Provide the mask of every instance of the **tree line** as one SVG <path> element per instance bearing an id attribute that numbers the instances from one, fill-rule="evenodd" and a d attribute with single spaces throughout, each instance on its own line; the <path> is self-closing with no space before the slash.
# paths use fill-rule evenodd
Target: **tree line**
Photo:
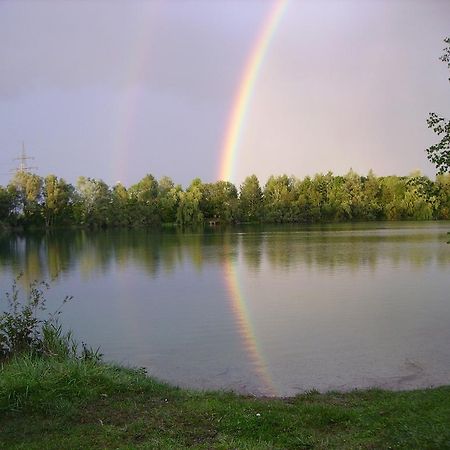
<path id="1" fill-rule="evenodd" d="M 201 225 L 212 221 L 221 224 L 254 222 L 275 223 L 305 223 L 384 220 L 425 220 L 450 218 L 450 173 L 437 175 L 434 181 L 418 172 L 405 176 L 377 176 L 371 171 L 363 177 L 351 170 L 341 177 L 330 172 L 300 179 L 293 176 L 271 176 L 263 187 L 255 175 L 248 176 L 238 189 L 233 183 L 225 181 L 205 183 L 196 177 L 186 189 L 174 183 L 168 176 L 158 180 L 150 173 L 129 188 L 119 183 L 111 187 L 102 180 L 80 177 L 75 186 L 54 175 L 43 177 L 27 172 L 18 172 L 6 187 L 0 186 L 0 223 L 3 227 L 42 228 L 77 226 L 93 228 L 131 227 L 147 227 L 168 224 L 183 226 Z"/>

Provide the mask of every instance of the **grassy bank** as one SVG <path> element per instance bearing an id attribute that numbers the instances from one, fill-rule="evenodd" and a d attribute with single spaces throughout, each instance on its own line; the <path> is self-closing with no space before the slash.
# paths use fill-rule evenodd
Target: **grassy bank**
<path id="1" fill-rule="evenodd" d="M 96 361 L 70 358 L 48 358 L 20 355 L 1 365 L 0 378 L 0 449 L 83 449 L 112 448 L 128 449 L 183 448 L 253 449 L 292 448 L 366 448 L 375 449 L 394 448 L 415 449 L 450 448 L 450 387 L 404 392 L 390 392 L 375 390 L 348 393 L 308 394 L 286 399 L 261 399 L 217 392 L 200 393 L 175 388 L 153 380 L 141 372 L 107 365 Z"/>

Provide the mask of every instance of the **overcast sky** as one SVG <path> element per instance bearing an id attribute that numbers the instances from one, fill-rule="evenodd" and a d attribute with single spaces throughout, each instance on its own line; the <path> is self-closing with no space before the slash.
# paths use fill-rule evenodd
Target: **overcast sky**
<path id="1" fill-rule="evenodd" d="M 185 186 L 197 175 L 205 182 L 217 180 L 223 140 L 234 97 L 251 50 L 271 7 L 272 1 L 210 1 L 15 1 L 0 1 L 0 184 L 6 185 L 23 140 L 41 175 L 53 173 L 73 183 L 81 175 L 104 179 L 110 185 L 119 180 L 129 186 L 150 172 L 158 178 L 166 174 Z M 434 111 L 450 117 L 450 89 L 447 66 L 439 60 L 446 36 L 450 36 L 450 1 L 446 0 L 327 0 L 290 0 L 273 37 L 259 73 L 244 126 L 237 161 L 235 183 L 254 172 L 264 183 L 268 175 L 285 173 L 301 177 L 319 172 L 345 173 L 351 168 L 363 174 L 372 168 L 377 175 L 404 175 L 418 168 L 431 177 L 435 171 L 426 158 L 425 148 L 437 140 L 426 126 L 427 112 Z"/>

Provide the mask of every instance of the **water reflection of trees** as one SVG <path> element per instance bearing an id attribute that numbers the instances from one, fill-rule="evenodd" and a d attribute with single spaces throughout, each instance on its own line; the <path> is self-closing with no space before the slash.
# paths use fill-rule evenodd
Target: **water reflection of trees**
<path id="1" fill-rule="evenodd" d="M 14 274 L 23 273 L 22 281 L 25 286 L 35 279 L 51 279 L 77 268 L 83 276 L 88 277 L 133 265 L 138 266 L 152 276 L 162 272 L 169 273 L 185 263 L 194 266 L 198 272 L 211 265 L 240 260 L 250 270 L 257 271 L 265 261 L 274 269 L 295 270 L 297 264 L 320 270 L 333 270 L 339 267 L 354 271 L 364 268 L 373 268 L 385 262 L 393 264 L 407 263 L 414 267 L 421 267 L 434 263 L 441 266 L 450 265 L 450 248 L 446 243 L 445 231 L 437 232 L 431 228 L 418 228 L 409 230 L 396 229 L 376 230 L 291 230 L 277 231 L 273 229 L 248 231 L 236 234 L 235 230 L 225 231 L 202 231 L 189 233 L 173 230 L 158 233 L 142 230 L 114 230 L 98 232 L 74 231 L 7 236 L 0 237 L 0 258 L 2 271 L 10 271 Z"/>
<path id="2" fill-rule="evenodd" d="M 406 263 L 416 267 L 421 267 L 435 262 L 439 265 L 446 265 L 450 263 L 450 248 L 445 244 L 445 240 L 442 234 L 416 231 L 402 233 L 401 231 L 390 233 L 369 233 L 331 232 L 291 233 L 289 238 L 283 233 L 271 235 L 266 241 L 264 254 L 272 267 L 287 270 L 299 264 L 320 269 L 332 270 L 338 268 L 344 268 L 354 271 L 364 268 L 374 268 L 379 264 L 386 262 L 396 265 Z"/>

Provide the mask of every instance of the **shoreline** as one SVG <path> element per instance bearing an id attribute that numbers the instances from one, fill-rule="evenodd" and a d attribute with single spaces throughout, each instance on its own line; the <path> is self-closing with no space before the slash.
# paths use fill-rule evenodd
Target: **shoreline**
<path id="1" fill-rule="evenodd" d="M 89 360 L 32 357 L 23 354 L 0 366 L 0 408 L 3 425 L 0 429 L 0 447 L 9 449 L 136 448 L 216 448 L 220 449 L 319 448 L 327 449 L 370 448 L 450 448 L 450 386 L 402 391 L 390 391 L 375 389 L 320 393 L 313 391 L 291 397 L 258 397 L 221 391 L 196 391 L 175 387 L 152 378 L 142 371 Z"/>

